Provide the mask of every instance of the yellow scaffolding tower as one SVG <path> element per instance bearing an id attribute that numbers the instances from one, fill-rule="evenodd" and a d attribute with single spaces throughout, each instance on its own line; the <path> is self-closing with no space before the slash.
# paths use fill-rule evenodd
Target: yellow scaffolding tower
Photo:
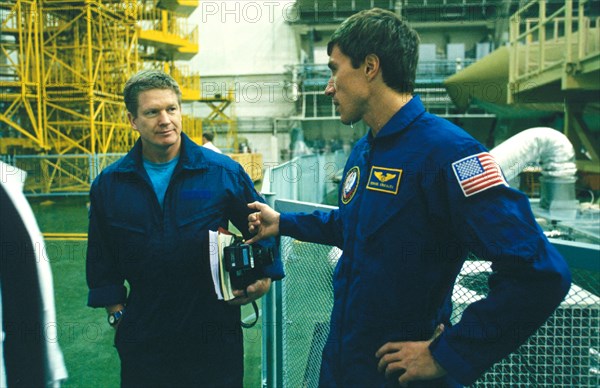
<path id="1" fill-rule="evenodd" d="M 198 52 L 198 30 L 187 26 L 187 17 L 198 5 L 198 1 L 108 1 L 98 0 L 70 1 L 66 0 L 0 1 L 0 154 L 13 156 L 18 165 L 30 173 L 26 189 L 32 193 L 86 192 L 97 171 L 116 159 L 110 154 L 126 152 L 137 139 L 137 134 L 129 127 L 121 93 L 126 79 L 141 68 L 162 68 L 171 73 L 182 86 L 185 101 L 200 101 L 200 83 L 198 74 L 175 67 L 175 61 L 189 59 Z M 184 117 L 185 131 L 196 137 L 202 133 L 202 120 Z M 28 154 L 33 157 L 18 157 Z"/>
<path id="2" fill-rule="evenodd" d="M 234 90 L 231 86 L 227 91 L 225 95 L 218 94 L 213 96 L 201 96 L 199 101 L 207 105 L 212 110 L 205 119 L 205 124 L 208 130 L 215 132 L 219 130 L 224 133 L 226 129 L 226 137 L 227 141 L 226 148 L 232 150 L 233 154 L 238 151 L 237 124 L 232 104 L 235 100 Z"/>

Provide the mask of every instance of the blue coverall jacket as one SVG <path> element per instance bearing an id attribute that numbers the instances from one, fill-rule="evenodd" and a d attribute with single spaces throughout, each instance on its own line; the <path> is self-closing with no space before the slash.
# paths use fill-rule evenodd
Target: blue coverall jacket
<path id="1" fill-rule="evenodd" d="M 89 288 L 88 304 L 92 307 L 102 307 L 121 303 L 126 305 L 126 310 L 116 334 L 115 343 L 122 360 L 128 357 L 154 357 L 156 352 L 187 351 L 203 361 L 205 375 L 242 373 L 243 350 L 240 323 L 240 308 L 219 300 L 215 293 L 209 265 L 208 231 L 222 227 L 227 228 L 229 220 L 247 237 L 247 217 L 250 211 L 246 204 L 256 201 L 264 201 L 255 190 L 253 183 L 240 165 L 229 157 L 196 145 L 183 133 L 180 157 L 172 176 L 161 208 L 142 162 L 142 145 L 139 140 L 127 155 L 101 172 L 92 184 L 87 262 L 87 277 Z M 265 269 L 263 275 L 280 280 L 285 274 L 278 254 L 275 263 Z M 275 241 L 271 239 L 260 243 L 274 245 Z M 125 280 L 129 286 L 128 295 L 124 284 Z"/>
<path id="2" fill-rule="evenodd" d="M 438 381 L 415 383 L 410 386 L 447 386 L 472 383 L 489 367 L 515 349 L 545 321 L 562 300 L 570 287 L 570 273 L 564 260 L 546 238 L 534 219 L 527 197 L 522 192 L 509 188 L 495 163 L 486 165 L 487 150 L 463 130 L 444 120 L 426 112 L 419 98 L 415 96 L 393 116 L 374 138 L 370 132 L 355 145 L 345 167 L 339 194 L 339 209 L 329 212 L 281 214 L 280 233 L 302 240 L 338 246 L 344 251 L 334 271 L 334 301 L 328 341 L 324 349 L 320 385 L 326 387 L 366 387 L 393 384 L 377 371 L 376 350 L 389 341 L 420 341 L 430 339 L 437 324 L 445 322 L 446 330 L 430 347 L 433 356 L 449 375 Z M 493 262 L 489 296 L 467 308 L 458 324 L 449 328 L 450 300 L 454 282 L 469 252 Z M 484 178 L 480 186 L 468 186 L 482 170 Z"/>

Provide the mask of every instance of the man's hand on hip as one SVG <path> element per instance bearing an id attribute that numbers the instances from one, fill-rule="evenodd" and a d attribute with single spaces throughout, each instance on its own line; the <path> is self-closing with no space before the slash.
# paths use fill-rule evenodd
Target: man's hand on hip
<path id="1" fill-rule="evenodd" d="M 440 325 L 431 339 L 426 341 L 402 342 L 389 342 L 382 346 L 376 353 L 376 357 L 379 358 L 378 371 L 385 374 L 388 378 L 399 374 L 398 381 L 401 386 L 407 386 L 409 382 L 419 380 L 429 380 L 441 377 L 448 373 L 434 360 L 428 347 L 431 343 L 443 331 L 444 326 Z"/>

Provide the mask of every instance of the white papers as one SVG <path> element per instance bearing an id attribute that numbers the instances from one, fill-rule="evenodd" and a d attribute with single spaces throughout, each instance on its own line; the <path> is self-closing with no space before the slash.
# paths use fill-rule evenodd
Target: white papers
<path id="1" fill-rule="evenodd" d="M 229 274 L 225 269 L 223 261 L 223 248 L 229 246 L 234 241 L 234 236 L 225 231 L 220 229 L 219 231 L 209 231 L 209 251 L 211 272 L 213 280 L 215 292 L 219 300 L 223 300 L 227 301 L 235 298 L 230 281 Z"/>
<path id="2" fill-rule="evenodd" d="M 223 295 L 221 291 L 219 271 L 219 265 L 218 242 L 218 231 L 209 231 L 209 249 L 210 265 L 215 292 L 219 300 L 224 300 Z"/>

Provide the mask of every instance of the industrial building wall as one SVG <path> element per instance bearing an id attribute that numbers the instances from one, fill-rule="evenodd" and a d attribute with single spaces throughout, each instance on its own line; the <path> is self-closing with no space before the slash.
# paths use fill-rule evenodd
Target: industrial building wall
<path id="1" fill-rule="evenodd" d="M 298 86 L 292 74 L 292 67 L 305 63 L 327 64 L 326 44 L 337 24 L 315 25 L 312 38 L 308 38 L 309 30 L 297 24 L 302 6 L 292 0 L 278 1 L 202 1 L 190 19 L 199 25 L 200 52 L 190 62 L 191 69 L 201 74 L 202 96 L 212 97 L 218 94 L 225 95 L 228 89 L 234 88 L 235 102 L 231 108 L 234 116 L 239 119 L 236 130 L 239 137 L 251 139 L 251 149 L 262 152 L 266 163 L 285 161 L 285 150 L 288 146 L 280 133 L 273 139 L 273 128 L 262 125 L 260 129 L 253 125 L 248 125 L 256 120 L 277 119 L 295 116 L 302 101 L 296 101 Z M 473 50 L 477 43 L 485 39 L 489 31 L 485 24 L 457 24 L 441 33 L 430 23 L 417 23 L 424 43 L 435 44 L 433 60 L 446 58 L 449 43 L 462 42 L 462 51 Z M 348 128 L 332 119 L 324 122 L 305 123 L 305 135 L 314 140 L 338 132 L 340 140 L 355 140 L 357 130 Z M 194 103 L 190 106 L 192 116 L 205 117 L 211 112 L 206 105 Z M 217 132 L 217 146 L 219 141 Z"/>
<path id="2" fill-rule="evenodd" d="M 263 74 L 282 73 L 287 65 L 297 62 L 295 38 L 291 27 L 286 22 L 289 18 L 294 1 L 210 1 L 200 1 L 199 6 L 190 19 L 196 21 L 200 27 L 200 53 L 192 61 L 192 66 L 199 71 L 202 76 Z"/>
<path id="3" fill-rule="evenodd" d="M 198 24 L 201 32 L 199 36 L 200 53 L 191 60 L 190 67 L 201 74 L 202 97 L 213 97 L 217 94 L 225 95 L 228 89 L 234 88 L 235 102 L 230 109 L 239 120 L 237 130 L 239 138 L 246 138 L 252 151 L 263 153 L 264 163 L 277 163 L 280 155 L 278 148 L 287 147 L 288 139 L 287 134 L 273 135 L 272 119 L 288 116 L 295 110 L 297 88 L 285 67 L 299 62 L 299 56 L 295 36 L 291 26 L 287 22 L 293 15 L 293 1 L 202 1 L 190 19 Z M 205 117 L 210 112 L 204 104 L 194 103 L 185 108 L 194 116 Z M 217 134 L 217 146 L 224 135 Z"/>

